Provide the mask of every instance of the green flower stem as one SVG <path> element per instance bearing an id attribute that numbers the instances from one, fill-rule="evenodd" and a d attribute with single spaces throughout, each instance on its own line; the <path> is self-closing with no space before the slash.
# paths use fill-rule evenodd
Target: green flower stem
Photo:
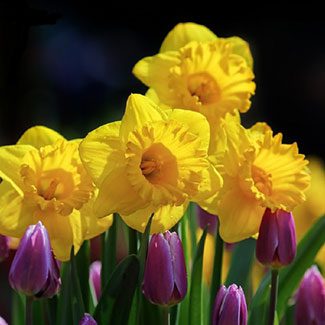
<path id="1" fill-rule="evenodd" d="M 25 324 L 28 325 L 32 325 L 33 323 L 33 297 L 26 297 L 25 315 Z"/>
<path id="2" fill-rule="evenodd" d="M 221 285 L 222 279 L 222 268 L 223 250 L 223 246 L 224 246 L 222 238 L 221 238 L 219 233 L 219 229 L 218 227 L 215 242 L 215 250 L 214 261 L 212 278 L 211 282 L 210 295 L 210 310 L 209 308 L 210 313 L 209 317 L 211 320 L 214 303 L 214 302 L 217 292 L 219 289 Z"/>
<path id="3" fill-rule="evenodd" d="M 162 324 L 165 325 L 170 325 L 170 318 L 169 307 L 167 306 L 163 307 L 162 308 L 162 320 L 163 320 Z"/>
<path id="4" fill-rule="evenodd" d="M 277 301 L 278 287 L 279 271 L 276 269 L 272 269 L 271 288 L 270 300 L 269 309 L 269 318 L 268 325 L 274 325 L 275 314 Z"/>
<path id="5" fill-rule="evenodd" d="M 128 240 L 129 246 L 128 244 L 129 251 L 129 255 L 134 254 L 136 255 L 137 253 L 137 231 L 129 227 L 128 228 Z"/>

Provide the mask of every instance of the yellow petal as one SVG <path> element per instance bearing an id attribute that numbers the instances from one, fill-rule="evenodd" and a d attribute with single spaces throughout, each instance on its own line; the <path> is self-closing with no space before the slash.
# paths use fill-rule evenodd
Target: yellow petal
<path id="1" fill-rule="evenodd" d="M 247 197 L 240 189 L 238 185 L 234 183 L 230 190 L 222 195 L 218 205 L 218 215 L 220 223 L 220 234 L 224 241 L 231 243 L 245 239 L 257 233 L 258 232 L 262 217 L 265 209 L 259 205 L 259 202 L 252 198 Z"/>
<path id="2" fill-rule="evenodd" d="M 179 56 L 178 52 L 168 52 L 164 53 L 161 53 L 151 57 L 144 58 L 137 62 L 132 71 L 134 75 L 146 85 L 151 87 L 155 89 L 160 95 L 163 94 L 163 97 L 166 98 L 170 97 L 170 90 L 168 86 L 170 76 L 170 69 L 180 63 Z"/>
<path id="3" fill-rule="evenodd" d="M 100 218 L 106 216 L 115 212 L 122 214 L 129 214 L 134 212 L 135 210 L 143 208 L 150 203 L 144 202 L 138 194 L 132 187 L 127 178 L 127 168 L 123 165 L 118 167 L 107 175 L 105 179 L 99 188 L 98 196 L 94 204 L 94 209 L 96 216 Z"/>
<path id="4" fill-rule="evenodd" d="M 120 147 L 121 147 L 119 135 L 121 122 L 119 121 L 104 125 L 89 133 L 81 143 L 79 149 L 81 159 L 87 171 L 90 175 L 97 186 L 101 184 L 105 178 L 112 170 L 120 165 L 121 159 L 123 159 L 124 153 Z"/>
<path id="5" fill-rule="evenodd" d="M 150 234 L 156 233 L 163 232 L 170 229 L 181 219 L 185 212 L 187 207 L 187 203 L 180 206 L 175 206 L 169 205 L 163 206 L 156 210 L 151 206 L 137 211 L 136 212 L 126 216 L 125 215 L 121 215 L 124 222 L 130 227 L 140 232 L 144 232 L 145 228 L 152 213 L 155 213 L 152 221 Z"/>
<path id="6" fill-rule="evenodd" d="M 180 23 L 175 26 L 168 34 L 161 45 L 160 52 L 163 52 L 177 50 L 184 46 L 192 41 L 197 41 L 206 42 L 213 41 L 218 38 L 214 33 L 205 26 L 194 23 L 189 22 L 187 23 Z"/>
<path id="7" fill-rule="evenodd" d="M 166 119 L 167 115 L 152 101 L 148 98 L 142 95 L 138 94 L 131 94 L 127 101 L 125 113 L 122 120 L 120 130 L 120 136 L 122 140 L 126 143 L 129 135 L 135 128 L 141 128 L 144 124 L 152 122 Z"/>
<path id="8" fill-rule="evenodd" d="M 80 214 L 82 221 L 85 225 L 85 233 L 84 235 L 85 239 L 90 239 L 102 233 L 108 229 L 111 225 L 113 220 L 113 216 L 112 214 L 102 218 L 97 218 L 97 217 L 94 212 L 93 206 L 95 201 L 96 196 L 94 196 L 90 201 L 83 205 L 82 209 L 80 209 Z"/>
<path id="9" fill-rule="evenodd" d="M 17 144 L 27 144 L 32 146 L 38 149 L 43 146 L 50 145 L 52 144 L 58 140 L 60 140 L 64 139 L 64 137 L 55 131 L 51 129 L 44 126 L 34 126 L 25 131 L 18 141 Z"/>
<path id="10" fill-rule="evenodd" d="M 23 196 L 18 193 L 12 186 L 9 182 L 3 180 L 0 186 L 0 233 L 7 236 L 21 237 L 29 224 L 31 224 L 33 220 L 32 215 L 32 211 L 28 210 L 27 206 L 23 204 Z"/>
<path id="11" fill-rule="evenodd" d="M 250 68 L 253 68 L 253 58 L 250 49 L 249 44 L 244 40 L 239 37 L 234 36 L 234 37 L 224 39 L 232 44 L 232 52 L 235 54 L 239 55 L 244 58 Z"/>
<path id="12" fill-rule="evenodd" d="M 198 193 L 192 200 L 200 205 L 200 207 L 212 214 L 217 214 L 217 196 L 219 191 L 223 184 L 223 180 L 219 172 L 211 164 L 210 167 L 203 172 L 203 180 L 200 184 Z"/>
<path id="13" fill-rule="evenodd" d="M 74 251 L 76 255 L 80 247 L 84 240 L 85 226 L 82 222 L 79 211 L 74 209 L 72 213 L 68 216 L 58 215 L 54 213 L 52 215 L 48 215 L 40 220 L 44 225 L 48 231 L 50 239 L 54 254 L 57 259 L 61 261 L 66 261 L 70 259 L 70 253 L 72 245 L 74 245 Z"/>
<path id="14" fill-rule="evenodd" d="M 27 145 L 13 145 L 7 146 L 0 147 L 0 177 L 1 177 L 11 183 L 15 190 L 22 194 L 21 187 L 21 183 L 20 168 L 22 164 L 22 160 L 26 153 L 33 150 L 37 151 L 34 147 Z"/>
<path id="15" fill-rule="evenodd" d="M 175 109 L 170 112 L 169 118 L 180 122 L 187 125 L 189 127 L 189 131 L 200 137 L 201 143 L 200 149 L 207 151 L 209 147 L 210 135 L 210 129 L 209 124 L 206 118 L 201 114 L 193 111 L 177 109 Z"/>

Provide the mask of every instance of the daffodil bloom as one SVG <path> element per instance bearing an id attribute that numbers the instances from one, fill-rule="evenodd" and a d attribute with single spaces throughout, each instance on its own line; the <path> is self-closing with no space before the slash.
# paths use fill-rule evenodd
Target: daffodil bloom
<path id="1" fill-rule="evenodd" d="M 311 186 L 307 189 L 306 194 L 306 201 L 301 204 L 294 209 L 293 214 L 295 220 L 297 240 L 300 241 L 309 229 L 319 218 L 325 214 L 325 167 L 324 163 L 320 158 L 316 157 L 309 157 L 309 168 L 311 172 Z M 323 246 L 317 255 L 316 258 L 317 263 L 321 266 L 321 269 L 325 271 L 325 244 Z"/>
<path id="2" fill-rule="evenodd" d="M 16 145 L 12 145 L 0 147 L 0 176 L 4 180 L 0 185 L 0 233 L 9 236 L 22 237 L 28 225 L 35 224 L 39 221 L 43 223 L 49 234 L 53 250 L 57 259 L 64 261 L 69 259 L 71 246 L 73 245 L 76 253 L 84 240 L 95 236 L 102 232 L 111 225 L 112 217 L 108 216 L 100 220 L 94 217 L 92 210 L 93 203 L 96 196 L 96 188 L 83 166 L 78 153 L 79 140 L 68 141 L 55 131 L 42 126 L 37 126 L 29 129 L 23 134 Z"/>
<path id="3" fill-rule="evenodd" d="M 306 166 L 309 162 L 304 159 L 304 155 L 298 153 L 298 148 L 296 143 L 290 145 L 282 143 L 282 134 L 273 135 L 272 130 L 265 124 L 259 123 L 247 130 L 238 124 L 236 129 L 234 124 L 232 129 L 228 131 L 228 147 L 224 155 L 222 176 L 224 180 L 224 185 L 216 201 L 216 211 L 212 212 L 218 215 L 220 223 L 220 233 L 225 242 L 236 242 L 252 236 L 258 232 L 262 217 L 266 208 L 270 208 L 273 212 L 279 208 L 289 212 L 306 199 L 304 193 L 310 182 L 310 176 Z"/>
<path id="4" fill-rule="evenodd" d="M 167 36 L 162 45 L 160 52 L 156 55 L 142 59 L 135 65 L 133 72 L 144 84 L 151 88 L 148 94 L 159 102 L 168 106 L 191 110 L 202 113 L 210 123 L 211 133 L 211 146 L 210 151 L 215 150 L 217 135 L 221 118 L 228 112 L 232 113 L 236 110 L 246 112 L 250 106 L 250 98 L 255 90 L 254 75 L 252 69 L 252 59 L 248 44 L 237 36 L 225 39 L 219 38 L 204 26 L 191 23 L 178 24 Z"/>
<path id="5" fill-rule="evenodd" d="M 209 144 L 209 124 L 204 116 L 195 112 L 177 109 L 164 111 L 148 98 L 137 94 L 131 94 L 127 102 L 125 114 L 122 121 L 110 123 L 100 127 L 89 133 L 80 145 L 80 156 L 85 166 L 99 190 L 99 194 L 94 206 L 95 212 L 99 218 L 114 212 L 118 212 L 129 226 L 139 231 L 143 231 L 151 214 L 155 213 L 151 229 L 152 233 L 162 232 L 173 227 L 183 215 L 189 201 L 205 204 L 209 197 L 218 191 L 222 184 L 222 180 L 219 174 L 206 157 Z"/>

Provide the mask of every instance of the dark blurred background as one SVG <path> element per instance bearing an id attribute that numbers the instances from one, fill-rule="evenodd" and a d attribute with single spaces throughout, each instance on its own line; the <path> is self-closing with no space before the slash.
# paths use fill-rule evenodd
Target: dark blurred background
<path id="1" fill-rule="evenodd" d="M 301 153 L 321 155 L 324 159 L 325 138 L 322 133 L 325 110 L 325 22 L 300 21 L 288 22 L 257 19 L 233 20 L 222 11 L 217 13 L 188 6 L 182 11 L 161 9 L 158 1 L 145 9 L 136 6 L 112 8 L 101 2 L 84 2 L 76 4 L 60 1 L 2 1 L 0 9 L 0 145 L 14 143 L 25 129 L 36 124 L 46 125 L 59 131 L 69 138 L 83 136 L 92 129 L 107 122 L 121 118 L 127 96 L 132 92 L 144 92 L 145 88 L 131 73 L 132 67 L 140 58 L 157 53 L 163 39 L 170 29 L 179 22 L 192 21 L 206 25 L 220 37 L 238 35 L 250 43 L 254 58 L 257 88 L 250 111 L 242 117 L 244 125 L 248 126 L 257 121 L 267 121 L 276 132 L 282 131 L 286 142 L 298 141 Z"/>

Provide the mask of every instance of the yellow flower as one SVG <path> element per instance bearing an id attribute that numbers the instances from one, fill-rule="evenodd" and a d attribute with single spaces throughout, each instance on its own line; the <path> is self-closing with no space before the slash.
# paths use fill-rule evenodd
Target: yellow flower
<path id="1" fill-rule="evenodd" d="M 240 125 L 232 125 L 232 129 L 228 129 L 228 143 L 224 158 L 222 175 L 224 179 L 224 185 L 216 200 L 216 210 L 211 213 L 219 215 L 220 225 L 220 233 L 225 242 L 236 242 L 249 237 L 257 233 L 266 206 L 273 210 L 280 209 L 291 211 L 299 204 L 305 200 L 304 191 L 310 183 L 310 176 L 306 168 L 308 161 L 304 160 L 304 155 L 299 154 L 297 144 L 282 144 L 282 134 L 273 135 L 271 130 L 265 123 L 259 123 L 247 130 Z"/>
<path id="2" fill-rule="evenodd" d="M 40 220 L 48 230 L 54 253 L 58 259 L 64 261 L 69 259 L 71 246 L 74 245 L 76 253 L 84 240 L 95 236 L 102 232 L 111 225 L 112 217 L 108 216 L 98 221 L 93 215 L 92 210 L 96 190 L 91 179 L 82 165 L 78 152 L 79 140 L 68 141 L 59 134 L 52 130 L 42 126 L 37 126 L 29 129 L 23 134 L 16 145 L 0 147 L 0 177 L 4 180 L 0 185 L 0 234 L 21 238 L 28 225 L 35 224 Z"/>
<path id="3" fill-rule="evenodd" d="M 325 167 L 323 162 L 319 158 L 313 157 L 308 158 L 310 161 L 309 166 L 311 173 L 311 185 L 306 192 L 306 201 L 302 204 L 296 207 L 293 212 L 294 217 L 296 226 L 296 232 L 298 241 L 302 240 L 301 239 L 309 229 L 317 220 L 317 219 L 325 214 Z M 325 244 L 319 252 L 316 258 L 316 260 L 319 264 L 325 273 Z"/>
<path id="4" fill-rule="evenodd" d="M 85 166 L 99 190 L 99 194 L 94 206 L 96 214 L 100 217 L 113 212 L 118 212 L 129 226 L 139 231 L 143 231 L 151 213 L 155 213 L 151 230 L 155 233 L 164 231 L 171 228 L 183 215 L 189 201 L 203 202 L 220 188 L 222 181 L 221 177 L 207 159 L 207 152 L 209 144 L 209 125 L 204 116 L 197 113 L 178 109 L 163 111 L 147 97 L 136 94 L 131 94 L 127 102 L 125 114 L 121 122 L 116 122 L 104 125 L 89 133 L 80 146 L 80 156 Z"/>
<path id="5" fill-rule="evenodd" d="M 133 73 L 146 85 L 152 88 L 148 95 L 152 98 L 156 98 L 158 102 L 173 107 L 191 110 L 202 113 L 209 122 L 211 130 L 211 146 L 210 151 L 215 149 L 220 120 L 228 112 L 234 113 L 235 109 L 245 113 L 251 105 L 250 98 L 256 89 L 253 81 L 252 62 L 248 44 L 239 38 L 235 37 L 225 39 L 219 38 L 205 27 L 191 23 L 177 25 L 167 36 L 162 45 L 160 53 L 154 56 L 142 59 L 134 66 Z"/>

